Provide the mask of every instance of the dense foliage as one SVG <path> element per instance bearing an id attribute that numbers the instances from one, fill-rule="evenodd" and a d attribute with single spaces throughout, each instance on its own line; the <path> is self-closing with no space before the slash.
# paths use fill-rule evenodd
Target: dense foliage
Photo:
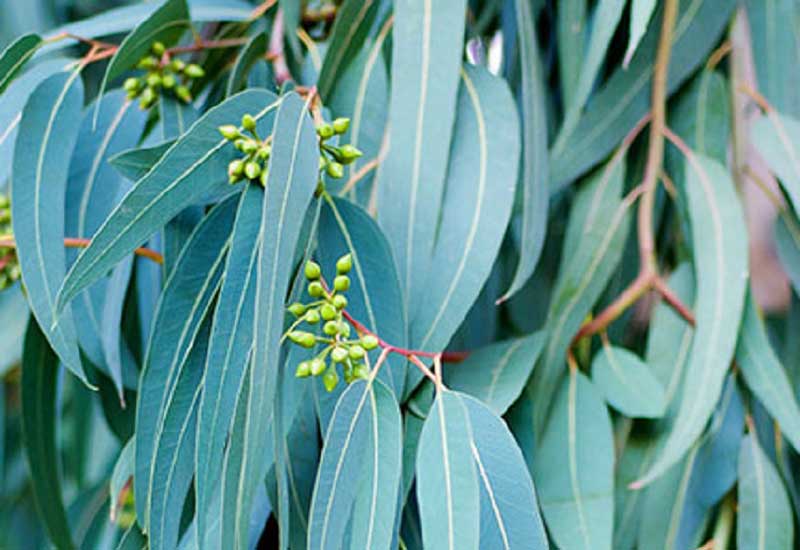
<path id="1" fill-rule="evenodd" d="M 264 0 L 175 0 L 112 6 L 98 0 L 59 2 L 10 0 L 0 14 L 0 368 L 0 548 L 250 548 L 369 549 L 693 548 L 790 549 L 800 511 L 800 338 L 800 45 L 795 0 Z"/>

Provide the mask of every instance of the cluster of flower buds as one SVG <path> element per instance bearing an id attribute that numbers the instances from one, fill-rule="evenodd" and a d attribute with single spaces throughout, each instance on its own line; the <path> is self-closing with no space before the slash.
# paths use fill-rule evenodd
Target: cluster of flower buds
<path id="1" fill-rule="evenodd" d="M 219 127 L 219 131 L 225 139 L 232 142 L 237 149 L 242 152 L 244 156 L 229 163 L 228 169 L 229 183 L 234 184 L 244 179 L 252 182 L 259 181 L 262 186 L 266 185 L 268 174 L 268 162 L 271 152 L 270 140 L 262 141 L 256 130 L 256 120 L 251 114 L 244 114 L 241 123 L 242 128 L 251 135 L 245 135 L 236 125 L 226 125 Z"/>
<path id="2" fill-rule="evenodd" d="M 0 241 L 0 290 L 3 290 L 11 286 L 20 279 L 21 272 L 15 248 L 11 247 L 4 247 L 2 241 Z M 10 201 L 7 195 L 0 194 L 0 235 L 5 236 L 10 236 L 12 231 Z"/>
<path id="3" fill-rule="evenodd" d="M 205 74 L 204 70 L 198 64 L 187 64 L 179 59 L 169 59 L 165 45 L 160 42 L 155 42 L 151 48 L 151 55 L 147 55 L 138 62 L 137 68 L 145 70 L 145 74 L 140 77 L 133 77 L 126 79 L 123 85 L 130 99 L 139 98 L 140 107 L 145 110 L 154 105 L 163 90 L 170 90 L 181 100 L 188 103 L 193 100 L 187 83 L 193 79 L 202 78 Z"/>
<path id="4" fill-rule="evenodd" d="M 338 179 L 343 177 L 344 173 L 344 165 L 350 164 L 363 155 L 362 152 L 352 145 L 348 144 L 336 146 L 327 143 L 332 137 L 346 133 L 350 124 L 350 118 L 337 118 L 331 123 L 323 123 L 317 126 L 316 130 L 319 137 L 321 154 L 320 157 L 320 170 L 326 172 L 330 177 Z"/>
<path id="5" fill-rule="evenodd" d="M 342 365 L 344 380 L 348 384 L 357 379 L 369 377 L 369 369 L 364 361 L 367 352 L 379 346 L 379 340 L 374 335 L 368 334 L 351 340 L 351 326 L 344 317 L 343 312 L 348 302 L 345 294 L 351 285 L 348 275 L 352 267 L 352 256 L 348 254 L 339 258 L 336 264 L 337 275 L 330 291 L 326 290 L 321 281 L 321 270 L 319 265 L 311 260 L 307 262 L 304 269 L 305 278 L 309 281 L 307 290 L 313 301 L 307 304 L 297 302 L 290 305 L 287 310 L 297 319 L 287 334 L 288 338 L 297 345 L 310 349 L 320 344 L 325 346 L 313 359 L 301 361 L 296 368 L 296 377 L 321 376 L 327 391 L 333 391 L 339 383 L 338 364 Z M 322 327 L 322 335 L 296 328 L 303 322 L 313 327 Z"/>

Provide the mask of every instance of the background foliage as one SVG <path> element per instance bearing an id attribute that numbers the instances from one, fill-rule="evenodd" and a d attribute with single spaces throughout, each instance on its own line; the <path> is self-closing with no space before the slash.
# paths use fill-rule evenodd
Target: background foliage
<path id="1" fill-rule="evenodd" d="M 6 0 L 0 14 L 0 272 L 0 547 L 5 548 L 342 548 L 698 548 L 793 548 L 800 511 L 800 339 L 800 119 L 798 4 L 792 0 L 306 0 L 167 0 L 163 3 Z M 288 313 L 287 304 L 309 302 L 305 264 L 317 261 L 327 284 L 348 272 L 347 307 L 337 310 L 335 338 L 376 336 L 360 377 L 331 363 L 324 376 L 296 377 L 328 343 L 287 331 L 317 329 Z M 255 175 L 231 168 L 240 155 L 219 126 L 251 126 L 268 152 Z M 166 86 L 163 66 L 175 58 L 198 69 L 170 65 L 179 82 Z M 348 117 L 326 141 L 324 123 Z M 340 159 L 345 143 L 361 150 L 359 158 Z M 349 253 L 351 268 L 334 267 Z"/>

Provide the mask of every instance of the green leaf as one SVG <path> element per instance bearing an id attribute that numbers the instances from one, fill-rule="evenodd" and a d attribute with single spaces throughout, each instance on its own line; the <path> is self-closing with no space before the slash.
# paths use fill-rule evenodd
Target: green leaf
<path id="1" fill-rule="evenodd" d="M 226 85 L 226 97 L 231 96 L 238 92 L 247 85 L 247 76 L 250 70 L 257 61 L 265 56 L 267 52 L 268 46 L 267 36 L 263 31 L 252 36 L 242 49 L 231 72 Z"/>
<path id="2" fill-rule="evenodd" d="M 180 138 L 199 118 L 199 114 L 195 108 L 169 96 L 161 96 L 159 103 L 161 136 L 163 141 L 166 142 Z"/>
<path id="3" fill-rule="evenodd" d="M 108 84 L 123 74 L 128 70 L 134 68 L 141 58 L 149 54 L 153 43 L 157 41 L 162 43 L 166 46 L 171 46 L 176 43 L 191 24 L 188 6 L 186 0 L 166 0 L 163 4 L 138 25 L 125 39 L 120 45 L 108 64 L 99 88 L 98 97 L 103 95 Z M 96 104 L 99 109 L 100 100 Z M 95 119 L 98 114 L 95 110 Z"/>
<path id="4" fill-rule="evenodd" d="M 445 390 L 438 394 L 422 429 L 416 461 L 417 491 L 424 545 L 428 548 L 459 550 L 477 549 L 479 545 L 480 503 L 480 493 L 477 468 L 473 459 L 471 446 L 472 436 L 465 404 L 458 394 Z"/>
<path id="5" fill-rule="evenodd" d="M 110 518 L 112 522 L 116 520 L 118 512 L 120 508 L 120 499 L 122 491 L 131 479 L 134 473 L 134 459 L 135 455 L 134 440 L 132 437 L 124 446 L 120 452 L 113 469 L 109 485 L 110 509 Z"/>
<path id="6" fill-rule="evenodd" d="M 796 450 L 800 449 L 800 408 L 795 398 L 789 378 L 770 344 L 764 323 L 759 314 L 752 295 L 748 295 L 747 303 L 736 355 L 736 360 L 740 368 L 748 387 L 764 406 L 780 427 L 781 431 Z"/>
<path id="7" fill-rule="evenodd" d="M 63 247 L 66 190 L 70 159 L 78 136 L 83 104 L 83 88 L 78 72 L 56 74 L 41 83 L 31 96 L 22 114 L 20 129 L 14 152 L 13 172 L 14 176 L 12 212 L 13 227 L 23 279 L 32 311 L 52 347 L 64 364 L 83 381 L 87 381 L 81 361 L 75 327 L 70 310 L 58 317 L 55 305 L 57 289 L 64 279 L 66 255 Z"/>
<path id="8" fill-rule="evenodd" d="M 558 66 L 561 89 L 565 99 L 565 104 L 570 105 L 574 103 L 580 71 L 586 54 L 585 43 L 585 30 L 587 19 L 587 8 L 585 0 L 564 0 L 557 13 L 556 20 L 556 32 L 558 48 Z"/>
<path id="9" fill-rule="evenodd" d="M 545 84 L 539 57 L 538 42 L 531 3 L 526 0 L 515 0 L 521 73 L 522 77 L 520 107 L 522 126 L 522 150 L 519 187 L 522 197 L 522 218 L 520 259 L 510 287 L 501 299 L 507 299 L 520 290 L 532 275 L 538 262 L 545 240 L 549 196 L 548 185 L 549 161 L 547 151 L 548 126 L 547 121 Z"/>
<path id="10" fill-rule="evenodd" d="M 506 424 L 488 407 L 477 399 L 461 394 L 460 398 L 466 409 L 471 427 L 471 451 L 479 475 L 481 495 L 480 548 L 501 548 L 508 550 L 514 548 L 549 549 L 546 533 L 540 516 L 533 484 L 522 454 Z"/>
<path id="11" fill-rule="evenodd" d="M 655 0 L 633 0 L 632 3 L 629 25 L 629 39 L 622 66 L 627 67 L 644 35 L 654 11 L 657 3 Z"/>
<path id="12" fill-rule="evenodd" d="M 348 253 L 352 255 L 353 269 L 350 276 L 351 286 L 347 293 L 348 301 L 347 310 L 370 330 L 394 346 L 405 347 L 407 343 L 407 326 L 403 308 L 402 295 L 399 278 L 387 239 L 374 221 L 360 208 L 343 199 L 326 199 L 326 204 L 321 210 L 318 252 L 322 267 L 334 266 L 338 258 Z M 378 375 L 399 399 L 403 396 L 406 377 L 407 363 L 403 358 L 388 358 Z M 370 355 L 373 365 L 381 352 L 377 348 Z"/>
<path id="13" fill-rule="evenodd" d="M 172 140 L 150 147 L 145 147 L 126 150 L 115 155 L 109 159 L 109 163 L 126 178 L 132 181 L 136 181 L 140 179 L 152 169 L 164 155 L 168 151 L 173 147 L 176 141 Z"/>
<path id="14" fill-rule="evenodd" d="M 752 125 L 750 136 L 750 141 L 756 148 L 769 167 L 780 180 L 781 185 L 788 196 L 795 211 L 800 213 L 800 151 L 797 144 L 800 143 L 800 121 L 794 118 L 773 111 L 769 111 Z"/>
<path id="15" fill-rule="evenodd" d="M 684 456 L 704 428 L 722 391 L 722 385 L 734 352 L 739 324 L 742 316 L 747 278 L 747 234 L 742 210 L 734 184 L 729 174 L 721 164 L 704 156 L 689 152 L 686 170 L 686 200 L 692 226 L 694 259 L 697 287 L 695 312 L 696 326 L 688 363 L 681 406 L 669 437 L 657 460 L 637 484 L 641 486 L 653 480 Z"/>
<path id="16" fill-rule="evenodd" d="M 273 405 L 284 313 L 284 301 L 288 291 L 290 274 L 286 266 L 292 263 L 305 218 L 301 213 L 306 211 L 317 185 L 319 161 L 319 151 L 316 133 L 305 104 L 297 95 L 291 93 L 283 97 L 276 119 L 259 235 L 260 243 L 257 271 L 253 364 L 265 367 L 254 371 L 247 395 L 247 424 L 234 430 L 232 437 L 244 438 L 243 464 L 239 473 L 239 487 L 236 505 L 236 527 L 237 547 L 246 545 L 246 534 L 254 493 L 266 473 L 267 465 L 264 460 L 268 434 L 267 430 Z"/>
<path id="17" fill-rule="evenodd" d="M 279 103 L 271 93 L 263 90 L 254 90 L 240 93 L 212 109 L 202 117 L 165 153 L 154 167 L 138 181 L 93 237 L 91 245 L 83 251 L 71 268 L 59 293 L 58 308 L 62 308 L 82 290 L 100 277 L 186 207 L 202 200 L 210 194 L 227 191 L 227 164 L 237 155 L 234 147 L 221 137 L 218 130 L 219 125 L 238 122 L 244 114 L 251 113 L 259 120 L 264 118 L 268 121 Z"/>
<path id="18" fill-rule="evenodd" d="M 286 40 L 290 46 L 292 55 L 297 59 L 302 59 L 302 52 L 296 31 L 300 27 L 303 5 L 295 0 L 278 0 L 283 19 L 283 27 L 289 32 L 286 32 Z"/>
<path id="19" fill-rule="evenodd" d="M 41 36 L 31 33 L 22 36 L 17 39 L 7 47 L 0 54 L 0 94 L 2 94 L 22 68 L 33 55 L 42 43 Z"/>
<path id="20" fill-rule="evenodd" d="M 399 513 L 398 502 L 402 469 L 402 426 L 399 406 L 395 394 L 380 381 L 375 381 L 369 388 L 367 417 L 369 418 L 368 439 L 362 459 L 364 461 L 354 505 L 351 523 L 350 548 L 354 550 L 392 547 L 396 518 Z"/>
<path id="21" fill-rule="evenodd" d="M 661 13 L 659 11 L 627 69 L 619 67 L 595 94 L 588 109 L 581 118 L 571 135 L 563 140 L 561 147 L 552 149 L 550 153 L 551 167 L 551 194 L 558 191 L 606 157 L 623 138 L 650 109 L 650 95 L 655 51 L 660 30 Z M 732 0 L 695 0 L 680 11 L 675 27 L 667 88 L 671 94 L 706 59 L 710 50 L 716 46 L 720 34 L 726 27 L 736 3 Z"/>
<path id="22" fill-rule="evenodd" d="M 137 524 L 133 523 L 123 534 L 116 547 L 116 550 L 141 550 L 147 547 L 147 541 L 145 537 L 141 532 Z"/>
<path id="23" fill-rule="evenodd" d="M 378 190 L 378 219 L 392 246 L 404 291 L 409 320 L 413 320 L 414 308 L 422 302 L 435 239 L 436 229 L 444 192 L 452 132 L 455 115 L 462 54 L 466 0 L 445 0 L 437 2 L 401 2 L 394 6 L 394 28 L 392 34 L 392 90 L 389 108 L 389 141 L 391 145 L 378 176 L 381 181 Z"/>
<path id="24" fill-rule="evenodd" d="M 317 83 L 318 90 L 323 100 L 327 100 L 331 92 L 351 61 L 360 49 L 371 28 L 380 4 L 380 0 L 347 0 L 338 8 L 326 53 Z"/>
<path id="25" fill-rule="evenodd" d="M 16 284 L 4 290 L 0 295 L 0 326 L 5 327 L 0 333 L 0 377 L 4 376 L 9 370 L 20 362 L 25 329 L 29 316 L 29 308 L 25 297 L 23 293 L 21 284 Z"/>
<path id="26" fill-rule="evenodd" d="M 448 387 L 471 395 L 482 401 L 497 415 L 503 415 L 511 405 L 520 395 L 527 382 L 545 343 L 545 333 L 540 331 L 528 336 L 499 342 L 470 352 L 469 356 L 462 362 L 445 367 L 444 378 Z"/>
<path id="27" fill-rule="evenodd" d="M 749 548 L 757 550 L 776 549 L 789 549 L 794 547 L 794 523 L 790 503 L 778 471 L 761 448 L 754 434 L 744 436 L 739 456 L 738 513 L 736 540 L 738 548 Z"/>
<path id="28" fill-rule="evenodd" d="M 71 531 L 62 499 L 60 458 L 56 438 L 56 425 L 58 414 L 58 385 L 59 377 L 58 358 L 35 322 L 31 319 L 26 332 L 22 363 L 21 404 L 22 440 L 26 453 L 35 504 L 51 542 L 60 550 L 74 548 Z"/>
<path id="29" fill-rule="evenodd" d="M 533 473 L 543 515 L 551 537 L 559 547 L 591 549 L 611 548 L 614 509 L 613 488 L 614 447 L 612 430 L 607 410 L 600 395 L 592 384 L 583 374 L 572 369 L 557 394 L 553 412 L 537 449 Z"/>
<path id="30" fill-rule="evenodd" d="M 250 356 L 255 312 L 255 290 L 257 253 L 259 246 L 258 238 L 264 194 L 258 185 L 247 185 L 239 201 L 234 225 L 230 252 L 227 257 L 219 300 L 215 312 L 209 347 L 204 388 L 200 403 L 197 429 L 196 478 L 195 483 L 198 530 L 201 540 L 206 531 L 207 511 L 216 488 L 220 482 L 223 464 L 224 448 L 233 416 L 237 395 L 240 391 Z"/>
<path id="31" fill-rule="evenodd" d="M 800 257 L 800 224 L 794 214 L 788 211 L 783 211 L 775 220 L 773 233 L 775 241 L 775 247 L 779 260 L 796 292 L 800 292 Z"/>
<path id="32" fill-rule="evenodd" d="M 176 393 L 176 385 L 183 370 L 222 278 L 225 258 L 229 247 L 229 233 L 234 221 L 236 198 L 232 197 L 214 209 L 200 224 L 182 253 L 175 268 L 166 283 L 157 307 L 139 386 L 135 439 L 136 457 L 136 474 L 134 478 L 134 492 L 138 519 L 143 528 L 149 532 L 150 502 L 152 498 L 152 479 L 155 461 L 156 448 L 164 428 L 164 417 Z"/>
<path id="33" fill-rule="evenodd" d="M 592 380 L 610 405 L 628 417 L 635 418 L 659 418 L 665 413 L 666 403 L 664 388 L 645 363 L 634 353 L 623 348 L 604 344 L 601 350 L 596 354 L 592 364 Z"/>
<path id="34" fill-rule="evenodd" d="M 411 345 L 416 349 L 439 351 L 443 350 L 475 301 L 490 273 L 500 247 L 510 215 L 517 175 L 519 148 L 518 125 L 512 97 L 504 81 L 494 77 L 486 69 L 466 66 L 462 73 L 462 84 L 458 98 L 456 122 L 439 229 L 421 302 L 414 305 L 415 314 L 411 315 Z"/>

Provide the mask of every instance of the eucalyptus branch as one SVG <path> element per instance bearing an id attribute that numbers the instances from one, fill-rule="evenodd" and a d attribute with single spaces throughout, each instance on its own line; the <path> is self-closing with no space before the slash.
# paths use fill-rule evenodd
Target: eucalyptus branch
<path id="1" fill-rule="evenodd" d="M 163 264 L 163 256 L 159 253 L 153 250 L 142 247 L 134 251 L 135 254 L 153 261 L 158 264 Z M 66 237 L 64 240 L 64 246 L 67 248 L 87 248 L 91 243 L 91 239 Z M 17 248 L 16 242 L 13 236 L 5 235 L 0 237 L 0 248 Z"/>

